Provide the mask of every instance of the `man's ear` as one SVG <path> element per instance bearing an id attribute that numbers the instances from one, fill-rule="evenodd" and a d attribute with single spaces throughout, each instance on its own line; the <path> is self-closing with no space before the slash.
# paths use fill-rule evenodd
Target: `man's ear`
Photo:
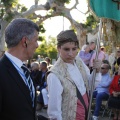
<path id="1" fill-rule="evenodd" d="M 23 37 L 21 41 L 22 46 L 27 48 L 27 42 L 25 41 L 27 41 L 26 37 Z"/>

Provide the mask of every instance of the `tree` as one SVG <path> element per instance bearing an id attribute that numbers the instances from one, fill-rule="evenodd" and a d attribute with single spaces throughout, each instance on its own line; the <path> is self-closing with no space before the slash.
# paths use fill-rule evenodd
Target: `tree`
<path id="1" fill-rule="evenodd" d="M 56 38 L 54 38 L 50 36 L 49 36 L 47 45 L 48 51 L 49 52 L 47 52 L 49 57 L 52 59 L 57 59 L 57 48 L 56 50 L 57 46 L 57 43 Z"/>
<path id="2" fill-rule="evenodd" d="M 50 36 L 49 35 L 49 39 L 47 42 L 46 40 L 42 41 L 42 42 L 38 48 L 36 50 L 34 55 L 34 59 L 35 57 L 36 59 L 39 54 L 45 57 L 47 57 L 47 56 L 51 58 L 52 59 L 56 59 L 57 58 L 57 54 L 56 43 L 56 39 Z"/>
<path id="3" fill-rule="evenodd" d="M 15 10 L 13 13 L 12 10 L 13 8 L 14 10 L 14 6 L 17 4 L 17 0 L 16 1 L 14 0 L 0 0 L 1 4 L 0 5 L 0 51 L 4 51 L 5 41 L 4 42 L 4 38 L 3 34 L 4 36 L 4 31 L 9 21 L 11 21 L 11 20 L 15 14 Z"/>
<path id="4" fill-rule="evenodd" d="M 39 25 L 42 25 L 43 21 L 44 21 L 49 18 L 59 16 L 63 16 L 69 20 L 71 24 L 72 27 L 71 28 L 75 29 L 77 34 L 78 40 L 79 38 L 80 48 L 82 45 L 82 43 L 85 43 L 87 29 L 83 27 L 85 26 L 84 25 L 73 19 L 73 18 L 70 12 L 74 9 L 77 9 L 78 11 L 77 5 L 79 4 L 79 0 L 75 0 L 75 4 L 70 8 L 68 8 L 67 9 L 66 4 L 68 4 L 72 1 L 70 0 L 47 0 L 46 4 L 41 4 L 40 5 L 39 0 L 34 0 L 34 5 L 33 5 L 28 9 L 24 6 L 20 5 L 17 0 L 1 0 L 1 17 L 0 21 L 1 25 L 0 40 L 0 50 L 3 51 L 4 49 L 5 44 L 3 35 L 6 26 L 12 19 L 20 17 L 32 19 L 34 21 Z M 35 12 L 39 10 L 43 10 L 47 11 L 47 14 L 44 16 L 40 15 L 42 14 L 38 14 Z M 43 32 L 45 31 L 42 27 L 40 28 L 44 31 Z M 40 40 L 42 40 L 41 37 Z"/>

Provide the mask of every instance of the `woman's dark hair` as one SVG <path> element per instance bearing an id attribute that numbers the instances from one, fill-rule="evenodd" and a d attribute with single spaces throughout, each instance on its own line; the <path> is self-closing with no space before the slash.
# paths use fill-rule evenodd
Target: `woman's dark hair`
<path id="1" fill-rule="evenodd" d="M 60 45 L 62 45 L 69 42 L 74 42 L 75 44 L 75 45 L 79 46 L 79 43 L 76 35 L 74 31 L 75 30 L 67 30 L 60 32 L 57 36 L 57 46 L 60 47 L 62 46 Z"/>

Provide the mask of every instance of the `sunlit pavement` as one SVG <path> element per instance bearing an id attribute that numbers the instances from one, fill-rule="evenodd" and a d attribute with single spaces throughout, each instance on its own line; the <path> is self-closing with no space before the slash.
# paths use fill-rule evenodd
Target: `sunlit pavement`
<path id="1" fill-rule="evenodd" d="M 41 111 L 37 111 L 37 115 L 41 115 L 47 118 L 48 118 L 47 111 L 48 110 L 42 109 Z M 112 120 L 113 118 L 112 117 L 109 119 L 109 116 L 107 115 L 104 116 L 106 117 L 101 117 L 100 115 L 99 120 L 102 120 Z"/>

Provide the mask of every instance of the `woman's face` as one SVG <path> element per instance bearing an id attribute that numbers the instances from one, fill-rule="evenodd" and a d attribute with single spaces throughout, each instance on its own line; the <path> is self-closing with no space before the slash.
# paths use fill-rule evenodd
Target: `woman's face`
<path id="1" fill-rule="evenodd" d="M 58 51 L 60 55 L 64 62 L 68 63 L 72 63 L 73 65 L 73 62 L 77 54 L 78 47 L 77 46 L 76 44 L 75 46 L 75 42 L 69 42 L 62 45 L 63 46 L 58 47 Z"/>

